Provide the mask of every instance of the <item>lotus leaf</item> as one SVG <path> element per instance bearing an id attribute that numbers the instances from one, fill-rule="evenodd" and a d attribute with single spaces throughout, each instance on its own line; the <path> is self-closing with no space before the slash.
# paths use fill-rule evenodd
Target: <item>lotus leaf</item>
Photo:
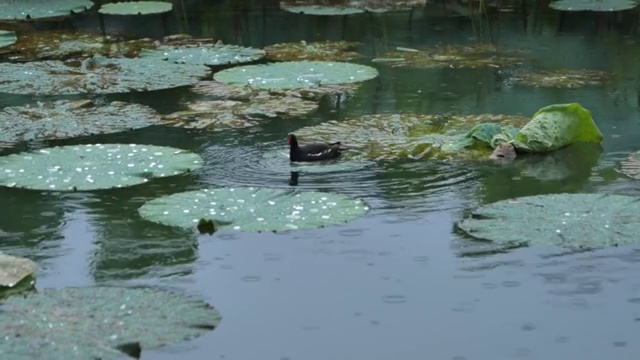
<path id="1" fill-rule="evenodd" d="M 332 6 L 312 5 L 302 6 L 288 5 L 281 1 L 280 7 L 284 10 L 289 12 L 303 14 L 308 15 L 331 16 L 337 16 L 358 14 L 364 12 L 364 9 L 351 7 L 340 7 Z"/>
<path id="2" fill-rule="evenodd" d="M 280 2 L 280 7 L 286 11 L 310 15 L 324 15 L 328 16 L 349 15 L 361 13 L 365 11 L 382 13 L 383 12 L 403 10 L 408 10 L 418 6 L 424 6 L 427 0 L 408 0 L 404 1 L 392 0 L 339 0 L 335 1 L 313 0 L 285 0 Z"/>
<path id="3" fill-rule="evenodd" d="M 48 359 L 120 359 L 126 354 L 139 358 L 141 349 L 150 349 L 195 338 L 215 328 L 221 320 L 220 312 L 203 301 L 166 291 L 147 288 L 90 287 L 82 288 L 47 289 L 22 297 L 10 297 L 0 305 L 0 329 L 4 338 L 0 345 L 0 352 L 4 358 L 15 360 L 43 358 L 44 353 Z"/>
<path id="4" fill-rule="evenodd" d="M 275 44 L 265 47 L 268 59 L 280 61 L 301 61 L 305 60 L 318 61 L 347 61 L 357 59 L 364 56 L 356 52 L 349 51 L 362 44 L 356 42 L 338 41 L 310 42 L 302 41 L 298 43 L 281 43 Z"/>
<path id="5" fill-rule="evenodd" d="M 174 194 L 147 201 L 139 210 L 141 216 L 150 221 L 170 226 L 185 228 L 195 227 L 201 219 L 212 219 L 215 223 L 224 222 L 222 228 L 244 231 L 280 231 L 309 229 L 335 225 L 357 219 L 365 215 L 370 208 L 361 200 L 338 194 L 319 192 L 298 192 L 289 190 L 247 187 L 245 188 L 228 188 L 206 189 Z"/>
<path id="6" fill-rule="evenodd" d="M 342 141 L 350 150 L 345 157 L 350 155 L 375 160 L 381 159 L 418 158 L 454 159 L 459 158 L 480 158 L 489 156 L 492 148 L 488 145 L 478 148 L 466 148 L 462 151 L 447 151 L 455 143 L 461 141 L 461 136 L 466 136 L 475 125 L 482 123 L 494 123 L 501 126 L 510 125 L 519 128 L 527 122 L 528 118 L 519 116 L 493 115 L 489 114 L 461 116 L 455 115 L 396 114 L 378 114 L 365 116 L 345 121 L 330 121 L 314 126 L 307 127 L 294 131 L 300 142 L 326 141 L 327 142 Z"/>
<path id="7" fill-rule="evenodd" d="M 100 106 L 96 106 L 89 100 L 72 101 L 60 100 L 55 102 L 39 103 L 34 106 L 24 106 L 8 107 L 0 110 L 0 142 L 10 143 L 19 141 L 61 139 L 90 135 L 112 133 L 145 127 L 156 124 L 160 124 L 161 120 L 154 110 L 143 105 L 120 102 L 114 102 Z"/>
<path id="8" fill-rule="evenodd" d="M 374 62 L 387 63 L 391 63 L 393 67 L 436 68 L 474 68 L 490 66 L 495 67 L 500 67 L 519 64 L 524 61 L 524 51 L 502 49 L 490 44 L 473 44 L 471 45 L 453 45 L 421 50 L 403 48 L 383 54 L 381 58 L 372 59 Z"/>
<path id="9" fill-rule="evenodd" d="M 193 64 L 213 66 L 244 63 L 259 60 L 265 56 L 265 51 L 248 47 L 243 47 L 235 45 L 217 45 L 185 46 L 174 47 L 162 46 L 156 50 L 146 50 L 141 53 L 142 57 L 164 60 L 171 62 L 185 64 Z"/>
<path id="10" fill-rule="evenodd" d="M 518 150 L 533 152 L 546 152 L 555 150 L 574 143 L 583 142 L 599 143 L 603 140 L 603 136 L 592 118 L 590 111 L 584 108 L 578 103 L 572 103 L 570 104 L 558 104 L 552 105 L 542 108 L 533 116 L 532 120 L 519 130 L 511 142 Z"/>
<path id="11" fill-rule="evenodd" d="M 43 60 L 64 60 L 72 58 L 84 58 L 96 55 L 115 57 L 132 57 L 138 53 L 141 48 L 154 47 L 152 39 L 142 39 L 127 41 L 119 41 L 115 38 L 82 31 L 39 31 L 21 34 L 16 44 L 12 47 L 12 51 L 9 55 L 9 59 L 22 61 Z"/>
<path id="12" fill-rule="evenodd" d="M 21 153 L 0 157 L 0 186 L 25 188 L 38 190 L 75 191 L 103 189 L 130 186 L 147 182 L 152 178 L 171 176 L 187 172 L 201 167 L 203 162 L 200 156 L 184 150 L 161 146 L 126 144 L 91 144 L 87 145 L 75 145 L 49 148 L 31 152 Z"/>
<path id="13" fill-rule="evenodd" d="M 0 291 L 4 287 L 13 287 L 25 279 L 34 276 L 37 270 L 37 266 L 35 262 L 25 258 L 11 256 L 0 252 Z"/>
<path id="14" fill-rule="evenodd" d="M 147 91 L 171 88 L 193 84 L 209 73 L 209 68 L 202 65 L 183 64 L 179 65 L 164 61 L 159 61 L 151 59 L 108 59 L 100 57 L 92 57 L 81 61 L 50 61 L 32 62 L 21 64 L 3 63 L 3 70 L 0 74 L 0 92 L 19 94 L 48 95 L 55 95 L 89 93 L 126 93 L 136 91 Z"/>
<path id="15" fill-rule="evenodd" d="M 611 74 L 602 71 L 582 69 L 583 70 L 557 70 L 515 74 L 509 81 L 519 85 L 539 87 L 566 88 L 574 88 L 592 85 L 600 85 L 611 79 Z"/>
<path id="16" fill-rule="evenodd" d="M 560 246 L 573 248 L 584 247 L 603 247 L 630 244 L 640 241 L 637 228 L 640 221 L 640 204 L 636 197 L 608 194 L 551 194 L 518 198 L 500 201 L 483 206 L 473 211 L 469 217 L 459 222 L 458 227 L 472 237 L 493 242 L 518 246 L 526 245 L 547 246 Z"/>
<path id="17" fill-rule="evenodd" d="M 131 1 L 127 2 L 110 3 L 100 6 L 99 13 L 111 15 L 143 15 L 164 13 L 172 11 L 173 5 L 171 2 L 155 1 Z"/>
<path id="18" fill-rule="evenodd" d="M 634 0 L 561 0 L 552 2 L 549 6 L 553 9 L 561 11 L 584 11 L 607 12 L 620 11 L 632 9 L 638 6 L 638 1 Z"/>
<path id="19" fill-rule="evenodd" d="M 0 19 L 5 20 L 18 20 L 42 18 L 62 16 L 68 16 L 73 12 L 77 13 L 82 12 L 93 6 L 93 2 L 86 0 L 5 0 L 0 3 Z"/>
<path id="20" fill-rule="evenodd" d="M 0 30 L 0 48 L 12 45 L 17 41 L 17 38 L 15 32 L 11 31 Z"/>
<path id="21" fill-rule="evenodd" d="M 285 62 L 260 65 L 250 65 L 231 68 L 216 73 L 213 78 L 220 82 L 239 85 L 249 85 L 256 88 L 273 89 L 297 89 L 315 86 L 363 82 L 378 77 L 378 71 L 374 68 L 363 65 L 340 62 L 310 61 L 302 61 L 300 62 Z"/>

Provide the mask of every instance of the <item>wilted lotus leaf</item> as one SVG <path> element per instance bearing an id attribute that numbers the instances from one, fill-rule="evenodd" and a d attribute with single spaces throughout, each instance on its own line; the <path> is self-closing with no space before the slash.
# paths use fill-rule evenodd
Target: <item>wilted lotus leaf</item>
<path id="1" fill-rule="evenodd" d="M 530 119 L 522 116 L 498 115 L 487 114 L 462 116 L 456 115 L 396 114 L 375 114 L 344 121 L 332 121 L 296 130 L 295 133 L 300 142 L 329 142 L 342 141 L 349 150 L 344 156 L 362 157 L 373 160 L 386 159 L 412 158 L 461 159 L 489 157 L 492 147 L 471 148 L 458 151 L 445 151 L 452 143 L 456 143 L 476 125 L 483 123 L 490 123 L 496 126 L 504 126 L 521 127 Z"/>
<path id="2" fill-rule="evenodd" d="M 86 0 L 5 0 L 0 3 L 0 19 L 5 20 L 18 20 L 65 16 L 69 15 L 73 12 L 75 13 L 82 12 L 93 6 L 93 2 Z"/>
<path id="3" fill-rule="evenodd" d="M 374 62 L 389 63 L 396 67 L 404 66 L 418 68 L 474 68 L 490 66 L 493 67 L 501 67 L 523 63 L 525 53 L 522 51 L 500 49 L 494 45 L 488 44 L 473 44 L 471 45 L 451 45 L 440 47 L 420 50 L 400 48 L 399 50 L 389 52 L 384 54 L 379 58 L 373 59 Z"/>
<path id="4" fill-rule="evenodd" d="M 297 43 L 281 43 L 268 46 L 264 49 L 267 53 L 267 58 L 272 60 L 285 61 L 300 61 L 304 60 L 325 61 L 347 61 L 357 59 L 364 56 L 356 52 L 349 51 L 360 45 L 360 43 L 343 41 L 333 41 L 315 42 L 307 43 L 305 40 Z"/>
<path id="5" fill-rule="evenodd" d="M 518 198 L 500 201 L 480 207 L 472 212 L 470 216 L 457 224 L 459 228 L 472 237 L 497 243 L 518 246 L 528 245 L 533 246 L 559 246 L 573 248 L 597 248 L 630 244 L 640 242 L 640 237 L 637 236 L 640 219 L 640 204 L 636 197 L 608 194 L 551 194 Z"/>
<path id="6" fill-rule="evenodd" d="M 131 1 L 127 2 L 110 3 L 100 6 L 99 13 L 111 15 L 143 15 L 164 13 L 171 11 L 173 6 L 171 2 L 153 1 Z"/>
<path id="7" fill-rule="evenodd" d="M 170 226 L 185 228 L 194 228 L 201 219 L 211 219 L 215 222 L 227 223 L 221 227 L 243 231 L 280 231 L 309 229 L 335 225 L 354 220 L 365 215 L 369 209 L 366 203 L 361 200 L 338 194 L 321 192 L 299 192 L 281 189 L 257 188 L 248 187 L 246 188 L 226 188 L 206 189 L 174 194 L 150 200 L 139 208 L 140 215 L 150 221 Z"/>
<path id="8" fill-rule="evenodd" d="M 87 93 L 125 93 L 137 91 L 147 91 L 172 88 L 196 83 L 209 72 L 209 68 L 202 65 L 178 64 L 150 59 L 109 59 L 101 57 L 94 57 L 79 61 L 50 61 L 32 62 L 20 64 L 8 63 L 3 64 L 3 70 L 0 74 L 0 92 L 19 94 L 52 95 Z"/>
<path id="9" fill-rule="evenodd" d="M 3 292 L 4 288 L 12 288 L 24 280 L 35 275 L 37 268 L 36 263 L 28 259 L 8 255 L 0 252 L 0 293 Z"/>
<path id="10" fill-rule="evenodd" d="M 557 70 L 526 73 L 515 74 L 509 81 L 519 85 L 539 87 L 566 88 L 574 88 L 592 85 L 600 85 L 611 79 L 611 75 L 607 72 L 601 71 L 584 69 L 580 70 Z"/>
<path id="11" fill-rule="evenodd" d="M 261 65 L 250 65 L 231 68 L 216 73 L 213 78 L 220 82 L 239 85 L 249 85 L 256 88 L 273 89 L 295 89 L 326 85 L 356 83 L 372 79 L 378 76 L 378 71 L 374 68 L 363 65 L 341 62 L 309 61 L 302 61 L 298 62 L 284 62 Z"/>
<path id="12" fill-rule="evenodd" d="M 309 15 L 323 15 L 328 16 L 349 15 L 361 13 L 365 11 L 378 12 L 384 12 L 402 10 L 407 10 L 417 6 L 424 6 L 427 0 L 406 0 L 402 1 L 392 0 L 334 0 L 330 1 L 324 0 L 285 0 L 280 2 L 280 6 L 283 10 L 291 12 Z"/>
<path id="13" fill-rule="evenodd" d="M 152 39 L 143 39 L 127 41 L 119 41 L 113 38 L 88 32 L 49 31 L 22 33 L 16 44 L 11 48 L 11 52 L 8 57 L 12 60 L 26 61 L 39 60 L 64 60 L 72 58 L 84 58 L 96 55 L 115 57 L 133 57 L 141 48 L 154 46 Z"/>
<path id="14" fill-rule="evenodd" d="M 0 142 L 12 142 L 34 140 L 43 140 L 62 139 L 89 135 L 113 133 L 146 127 L 152 125 L 161 123 L 161 119 L 153 109 L 142 105 L 122 102 L 114 102 L 101 106 L 96 106 L 89 100 L 71 101 L 62 100 L 54 102 L 40 103 L 34 105 L 7 107 L 0 110 Z"/>
<path id="15" fill-rule="evenodd" d="M 607 12 L 620 11 L 632 9 L 638 6 L 638 2 L 635 0 L 561 0 L 552 2 L 549 6 L 553 9 L 561 11 L 584 11 Z"/>
<path id="16" fill-rule="evenodd" d="M 138 358 L 141 350 L 154 348 L 195 338 L 217 327 L 222 318 L 218 311 L 203 301 L 171 292 L 148 288 L 89 287 L 81 288 L 46 289 L 24 296 L 9 297 L 0 304 L 0 331 L 3 335 L 3 340 L 0 344 L 0 352 L 8 359 L 37 359 L 44 354 L 51 359 L 120 359 L 127 355 Z"/>
<path id="17" fill-rule="evenodd" d="M 15 32 L 11 31 L 0 30 L 0 48 L 12 45 L 17 41 L 17 38 Z"/>
<path id="18" fill-rule="evenodd" d="M 148 182 L 151 178 L 166 177 L 189 172 L 202 166 L 203 161 L 201 157 L 188 151 L 169 147 L 129 144 L 90 144 L 55 147 L 0 157 L 0 186 L 14 187 L 41 190 L 65 191 L 90 190 L 125 187 Z"/>
<path id="19" fill-rule="evenodd" d="M 141 57 L 157 59 L 182 64 L 194 64 L 212 66 L 235 64 L 250 62 L 258 60 L 265 56 L 265 51 L 263 50 L 233 45 L 213 44 L 215 45 L 187 46 L 172 47 L 166 46 L 162 46 L 155 50 L 146 50 L 141 53 Z"/>

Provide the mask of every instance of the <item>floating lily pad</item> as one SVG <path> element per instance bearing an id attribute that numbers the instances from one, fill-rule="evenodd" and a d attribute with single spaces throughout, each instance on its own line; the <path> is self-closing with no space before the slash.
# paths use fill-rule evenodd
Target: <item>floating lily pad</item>
<path id="1" fill-rule="evenodd" d="M 221 45 L 182 46 L 178 47 L 171 47 L 163 46 L 155 50 L 146 50 L 141 53 L 141 57 L 164 60 L 171 62 L 183 64 L 192 64 L 214 66 L 245 63 L 259 60 L 265 56 L 265 51 L 258 49 L 233 45 Z"/>
<path id="2" fill-rule="evenodd" d="M 0 185 L 4 186 L 43 190 L 68 191 L 79 190 L 92 190 L 131 186 L 147 182 L 152 178 L 165 177 L 184 173 L 201 167 L 203 162 L 200 156 L 184 150 L 160 146 L 128 144 L 90 144 L 48 148 L 32 152 L 14 154 L 0 158 Z"/>
<path id="3" fill-rule="evenodd" d="M 103 36 L 89 32 L 75 31 L 48 31 L 22 33 L 15 45 L 11 47 L 12 52 L 8 55 L 8 59 L 21 61 L 46 60 L 64 60 L 72 58 L 85 58 L 97 55 L 113 57 L 132 57 L 138 53 L 141 48 L 154 47 L 153 41 L 149 39 L 141 39 L 126 41 L 120 41 L 109 36 Z"/>
<path id="4" fill-rule="evenodd" d="M 34 105 L 7 107 L 0 110 L 0 122 L 2 126 L 2 132 L 0 132 L 0 141 L 9 143 L 18 141 L 62 139 L 88 135 L 112 133 L 141 128 L 161 123 L 160 116 L 152 109 L 143 105 L 120 102 L 113 102 L 100 106 L 95 106 L 93 102 L 89 100 L 69 101 L 61 100 L 54 102 L 39 103 Z"/>
<path id="5" fill-rule="evenodd" d="M 305 60 L 316 61 L 347 61 L 361 58 L 364 56 L 356 52 L 350 51 L 361 44 L 356 42 L 338 41 L 328 41 L 308 43 L 305 41 L 290 43 L 280 43 L 271 45 L 264 48 L 267 54 L 268 59 L 280 61 L 301 61 Z"/>
<path id="6" fill-rule="evenodd" d="M 248 187 L 250 188 L 229 188 L 207 189 L 174 194 L 151 200 L 144 204 L 139 210 L 140 215 L 147 220 L 170 226 L 185 228 L 195 227 L 201 219 L 212 219 L 216 222 L 228 222 L 223 227 L 244 231 L 279 231 L 308 229 L 334 225 L 350 221 L 365 215 L 370 208 L 361 200 L 338 194 L 319 192 L 298 192 L 287 190 Z"/>
<path id="7" fill-rule="evenodd" d="M 361 82 L 372 79 L 378 76 L 378 71 L 374 68 L 363 65 L 340 62 L 307 61 L 299 62 L 285 62 L 262 65 L 250 65 L 231 68 L 216 73 L 213 78 L 220 82 L 239 85 L 249 85 L 256 88 L 273 89 L 294 89 L 325 85 L 355 83 Z"/>
<path id="8" fill-rule="evenodd" d="M 591 70 L 586 69 L 578 70 L 558 70 L 524 73 L 515 74 L 509 81 L 519 85 L 539 87 L 556 88 L 576 88 L 586 86 L 600 85 L 611 79 L 611 74 L 603 71 Z"/>
<path id="9" fill-rule="evenodd" d="M 86 0 L 8 0 L 0 2 L 0 19 L 5 20 L 18 20 L 44 18 L 62 16 L 67 16 L 73 13 L 82 12 L 93 6 L 93 2 Z"/>
<path id="10" fill-rule="evenodd" d="M 25 279 L 34 276 L 37 270 L 37 266 L 35 262 L 25 258 L 11 256 L 0 252 L 0 292 L 5 288 L 10 288 L 15 286 Z"/>
<path id="11" fill-rule="evenodd" d="M 294 5 L 289 5 L 281 1 L 280 7 L 284 10 L 289 12 L 303 14 L 307 15 L 330 16 L 336 16 L 351 15 L 355 14 L 364 13 L 364 9 L 360 8 L 350 7 L 324 6 L 320 5 L 302 5 L 298 6 Z"/>
<path id="12" fill-rule="evenodd" d="M 609 194 L 553 194 L 525 197 L 501 201 L 483 206 L 473 211 L 469 217 L 459 222 L 458 227 L 472 237 L 502 244 L 519 245 L 579 247 L 604 247 L 630 244 L 640 242 L 637 228 L 640 221 L 640 204 L 635 197 Z"/>
<path id="13" fill-rule="evenodd" d="M 421 158 L 449 159 L 462 158 L 479 158 L 488 157 L 493 149 L 489 146 L 467 149 L 463 151 L 444 151 L 442 148 L 453 142 L 459 141 L 459 137 L 465 135 L 475 126 L 482 123 L 492 123 L 502 126 L 512 126 L 520 129 L 530 118 L 522 116 L 482 114 L 461 116 L 457 115 L 395 114 L 374 114 L 343 121 L 330 121 L 317 125 L 296 130 L 295 133 L 301 143 L 342 141 L 349 149 L 345 157 L 351 156 L 374 160 L 387 159 L 410 158 L 414 159 Z"/>
<path id="14" fill-rule="evenodd" d="M 203 65 L 183 64 L 174 64 L 169 62 L 150 59 L 109 59 L 101 57 L 94 57 L 79 61 L 50 61 L 32 62 L 20 64 L 8 63 L 3 64 L 3 70 L 0 74 L 0 92 L 19 94 L 56 95 L 87 93 L 125 93 L 137 91 L 147 91 L 172 88 L 196 83 L 209 72 L 209 68 Z"/>
<path id="15" fill-rule="evenodd" d="M 15 32 L 11 31 L 0 30 L 0 48 L 12 45 L 17 41 L 17 38 Z"/>
<path id="16" fill-rule="evenodd" d="M 638 6 L 638 2 L 634 0 L 562 0 L 551 2 L 549 6 L 553 9 L 561 11 L 584 11 L 607 12 L 620 11 L 632 9 Z"/>
<path id="17" fill-rule="evenodd" d="M 469 45 L 452 45 L 421 50 L 400 48 L 398 50 L 389 52 L 384 54 L 379 58 L 374 59 L 371 61 L 382 63 L 387 63 L 395 67 L 432 68 L 474 68 L 491 66 L 492 67 L 499 67 L 520 64 L 525 60 L 524 55 L 525 51 L 502 49 L 490 44 L 471 44 Z"/>
<path id="18" fill-rule="evenodd" d="M 374 165 L 376 163 L 369 161 L 348 160 L 340 159 L 315 162 L 291 162 L 289 156 L 289 152 L 286 148 L 285 150 L 277 150 L 265 151 L 259 161 L 259 165 L 271 171 L 286 173 L 294 172 L 305 173 L 322 173 L 345 172 L 360 170 Z"/>
<path id="19" fill-rule="evenodd" d="M 100 7 L 99 13 L 111 15 L 144 15 L 164 13 L 172 10 L 173 6 L 172 2 L 152 1 L 130 1 L 126 2 L 122 2 L 105 4 Z"/>
<path id="20" fill-rule="evenodd" d="M 144 288 L 91 287 L 85 288 L 47 289 L 22 297 L 12 296 L 0 304 L 0 330 L 4 336 L 0 346 L 0 352 L 8 359 L 32 359 L 41 357 L 43 353 L 49 359 L 118 359 L 126 355 L 137 355 L 143 349 L 150 349 L 195 338 L 215 328 L 221 320 L 220 313 L 205 302 L 166 291 Z"/>

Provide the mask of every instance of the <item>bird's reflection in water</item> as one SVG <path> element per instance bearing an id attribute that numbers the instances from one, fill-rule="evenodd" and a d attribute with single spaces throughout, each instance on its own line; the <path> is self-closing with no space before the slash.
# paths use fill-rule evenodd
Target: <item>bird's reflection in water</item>
<path id="1" fill-rule="evenodd" d="M 299 172 L 291 172 L 290 174 L 289 185 L 292 186 L 297 186 L 298 184 L 298 182 Z"/>

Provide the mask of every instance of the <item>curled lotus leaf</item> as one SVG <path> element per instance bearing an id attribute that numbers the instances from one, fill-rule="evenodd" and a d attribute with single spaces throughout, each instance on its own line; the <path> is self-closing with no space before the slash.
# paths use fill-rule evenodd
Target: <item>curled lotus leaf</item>
<path id="1" fill-rule="evenodd" d="M 525 60 L 524 55 L 526 52 L 519 50 L 514 50 L 502 49 L 494 45 L 488 44 L 474 44 L 470 45 L 451 45 L 421 50 L 402 48 L 384 54 L 379 58 L 373 59 L 374 62 L 387 63 L 394 67 L 433 68 L 463 68 L 500 67 L 520 64 Z"/>
<path id="2" fill-rule="evenodd" d="M 272 89 L 296 89 L 328 85 L 358 83 L 378 77 L 378 71 L 374 68 L 364 65 L 342 62 L 314 61 L 297 61 L 295 62 L 284 62 L 256 65 L 239 66 L 221 71 L 214 74 L 214 80 L 225 83 L 239 85 L 248 85 L 255 88 Z"/>
<path id="3" fill-rule="evenodd" d="M 302 42 L 282 43 L 275 44 L 265 47 L 268 59 L 280 61 L 301 61 L 305 60 L 316 61 L 346 61 L 358 59 L 364 56 L 351 50 L 362 44 L 356 42 L 338 41 L 332 41 L 312 42 L 300 41 Z"/>
<path id="4" fill-rule="evenodd" d="M 161 123 L 160 116 L 153 109 L 143 105 L 120 102 L 112 102 L 98 107 L 91 100 L 80 100 L 74 101 L 60 100 L 53 102 L 38 103 L 34 105 L 18 106 L 0 109 L 0 121 L 2 132 L 0 132 L 0 142 L 11 143 L 21 141 L 63 139 L 82 136 L 113 133 L 141 128 Z"/>
<path id="5" fill-rule="evenodd" d="M 163 60 L 176 63 L 185 64 L 195 64 L 213 66 L 236 64 L 252 62 L 262 58 L 266 55 L 264 50 L 234 45 L 214 44 L 212 45 L 188 46 L 179 46 L 175 47 L 167 46 L 162 46 L 154 50 L 145 50 L 139 55 L 142 57 Z"/>
<path id="6" fill-rule="evenodd" d="M 561 11 L 583 11 L 606 12 L 622 11 L 632 9 L 638 7 L 638 1 L 634 0 L 561 0 L 552 2 L 549 5 L 550 8 Z"/>
<path id="7" fill-rule="evenodd" d="M 44 354 L 51 359 L 107 359 L 139 358 L 142 350 L 151 349 L 196 338 L 216 328 L 222 318 L 217 310 L 202 300 L 163 290 L 141 287 L 132 288 L 116 287 L 90 287 L 80 288 L 45 289 L 23 296 L 9 297 L 0 304 L 0 329 L 4 338 L 0 345 L 0 351 L 7 359 L 36 359 Z"/>
<path id="8" fill-rule="evenodd" d="M 6 47 L 14 44 L 17 40 L 16 33 L 12 31 L 10 31 L 0 30 L 0 48 Z"/>
<path id="9" fill-rule="evenodd" d="M 5 0 L 0 3 L 0 20 L 19 20 L 67 16 L 73 13 L 77 13 L 82 12 L 93 6 L 92 2 L 88 0 Z"/>
<path id="10" fill-rule="evenodd" d="M 201 167 L 203 162 L 200 156 L 185 150 L 161 146 L 130 144 L 90 144 L 86 145 L 74 145 L 41 149 L 36 151 L 13 154 L 0 158 L 0 186 L 14 187 L 38 190 L 63 191 L 78 191 L 126 187 L 144 183 L 153 178 L 166 177 L 185 173 Z"/>
<path id="11" fill-rule="evenodd" d="M 63 95 L 85 93 L 126 93 L 138 91 L 149 91 L 191 85 L 198 82 L 200 78 L 206 76 L 209 72 L 209 68 L 203 65 L 185 64 L 174 64 L 169 62 L 150 59 L 109 59 L 101 57 L 93 57 L 80 61 L 69 61 L 65 62 L 54 60 L 24 63 L 3 63 L 3 70 L 0 74 L 0 92 L 19 94 L 48 95 Z"/>
<path id="12" fill-rule="evenodd" d="M 518 85 L 551 88 L 576 88 L 586 86 L 600 85 L 611 79 L 611 74 L 603 71 L 585 69 L 579 70 L 573 70 L 568 69 L 564 70 L 556 70 L 515 74 L 508 82 Z"/>
<path id="13" fill-rule="evenodd" d="M 339 194 L 323 192 L 300 192 L 282 189 L 244 187 L 242 188 L 227 188 L 205 189 L 174 194 L 150 200 L 139 208 L 139 214 L 147 220 L 169 226 L 184 228 L 193 228 L 203 219 L 211 219 L 216 223 L 222 223 L 221 228 L 228 228 L 241 231 L 281 231 L 311 229 L 340 224 L 362 217 L 370 210 L 364 201 Z"/>
<path id="14" fill-rule="evenodd" d="M 330 121 L 296 130 L 295 133 L 300 142 L 329 142 L 342 141 L 348 150 L 343 157 L 348 158 L 363 158 L 371 160 L 388 160 L 406 158 L 416 159 L 427 158 L 440 159 L 444 160 L 486 158 L 491 154 L 491 147 L 475 148 L 458 151 L 445 151 L 446 147 L 453 142 L 458 141 L 458 137 L 466 133 L 476 125 L 483 123 L 491 123 L 497 126 L 508 126 L 521 127 L 531 119 L 523 116 L 484 114 L 479 115 L 387 114 L 373 114 L 343 121 Z"/>
<path id="15" fill-rule="evenodd" d="M 144 15 L 164 13 L 172 11 L 173 5 L 171 2 L 157 1 L 130 1 L 124 2 L 110 3 L 102 5 L 99 10 L 99 13 L 110 15 Z"/>
<path id="16" fill-rule="evenodd" d="M 11 288 L 17 285 L 24 280 L 35 275 L 37 268 L 36 263 L 29 259 L 12 256 L 0 252 L 0 292 L 2 292 L 3 288 Z"/>

